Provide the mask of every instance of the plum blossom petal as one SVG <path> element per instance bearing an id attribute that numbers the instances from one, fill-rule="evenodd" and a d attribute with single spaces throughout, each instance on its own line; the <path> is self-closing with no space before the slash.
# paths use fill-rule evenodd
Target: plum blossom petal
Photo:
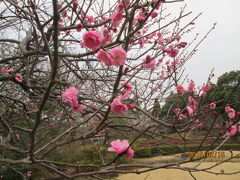
<path id="1" fill-rule="evenodd" d="M 73 111 L 78 112 L 82 111 L 85 107 L 85 106 L 79 104 L 78 101 L 78 100 L 77 96 L 79 92 L 75 87 L 71 87 L 67 89 L 62 93 L 62 97 L 63 101 L 67 103 L 72 107 Z"/>
<path id="2" fill-rule="evenodd" d="M 207 84 L 209 85 L 205 85 L 201 87 L 201 90 L 204 92 L 208 92 L 211 88 L 211 84 Z"/>
<path id="3" fill-rule="evenodd" d="M 98 60 L 103 62 L 104 64 L 108 66 L 112 66 L 113 64 L 113 60 L 110 54 L 107 52 L 101 49 L 98 51 L 97 58 Z"/>
<path id="4" fill-rule="evenodd" d="M 134 152 L 131 148 L 130 146 L 129 148 L 129 144 L 128 140 L 121 140 L 117 139 L 117 140 L 111 142 L 111 147 L 108 148 L 108 151 L 111 152 L 116 152 L 117 154 L 121 154 L 125 152 L 125 155 L 126 156 L 129 158 L 132 158 L 134 156 Z M 126 152 L 124 151 L 128 151 Z"/>
<path id="5" fill-rule="evenodd" d="M 74 87 L 69 87 L 69 88 L 65 90 L 62 94 L 62 98 L 64 102 L 71 104 L 74 104 L 75 103 L 77 99 L 77 94 L 80 92 Z"/>
<path id="6" fill-rule="evenodd" d="M 101 47 L 102 44 L 104 40 L 103 34 L 101 32 L 89 31 L 85 33 L 84 32 L 83 37 L 84 45 L 89 48 L 93 50 L 95 50 Z"/>
<path id="7" fill-rule="evenodd" d="M 3 67 L 2 66 L 1 73 L 6 74 L 12 73 L 13 71 L 13 69 L 7 69 Z"/>
<path id="8" fill-rule="evenodd" d="M 123 12 L 114 12 L 110 17 L 111 21 L 112 19 L 112 24 L 114 28 L 117 28 L 120 24 L 123 18 Z"/>
<path id="9" fill-rule="evenodd" d="M 177 49 L 173 49 L 172 47 L 168 47 L 170 48 L 165 49 L 165 52 L 167 52 L 168 56 L 173 58 L 176 57 L 179 52 L 179 50 Z"/>
<path id="10" fill-rule="evenodd" d="M 190 81 L 190 83 L 188 85 L 188 91 L 194 93 L 195 93 L 196 89 L 195 91 L 195 82 L 194 81 Z"/>
<path id="11" fill-rule="evenodd" d="M 15 75 L 15 80 L 20 83 L 23 81 L 22 75 L 18 73 Z"/>
<path id="12" fill-rule="evenodd" d="M 188 112 L 188 114 L 191 118 L 193 116 L 194 110 L 191 106 L 187 106 L 186 108 Z"/>
<path id="13" fill-rule="evenodd" d="M 216 107 L 216 103 L 210 103 L 209 105 L 210 109 L 215 109 Z"/>
<path id="14" fill-rule="evenodd" d="M 126 104 L 122 104 L 121 98 L 115 98 L 111 104 L 110 107 L 111 105 L 111 110 L 116 113 L 119 114 L 125 113 L 128 109 L 127 105 Z"/>
<path id="15" fill-rule="evenodd" d="M 120 66 L 124 64 L 127 58 L 127 54 L 125 50 L 119 47 L 114 47 L 116 48 L 113 48 L 110 52 L 112 59 L 112 61 L 113 65 L 118 66 Z"/>
<path id="16" fill-rule="evenodd" d="M 232 119 L 234 118 L 236 114 L 235 110 L 227 105 L 225 108 L 225 110 L 228 114 L 228 116 L 231 120 Z"/>
<path id="17" fill-rule="evenodd" d="M 143 67 L 147 69 L 151 69 L 154 70 L 156 65 L 155 63 L 155 59 L 154 58 L 150 58 L 152 57 L 148 55 L 144 60 Z"/>
<path id="18" fill-rule="evenodd" d="M 238 126 L 236 125 L 237 126 L 233 126 L 229 127 L 226 133 L 226 136 L 231 136 L 229 137 L 236 135 L 236 134 L 238 131 Z"/>
<path id="19" fill-rule="evenodd" d="M 178 92 L 178 93 L 183 94 L 186 92 L 186 91 L 182 85 L 177 85 L 176 88 Z"/>

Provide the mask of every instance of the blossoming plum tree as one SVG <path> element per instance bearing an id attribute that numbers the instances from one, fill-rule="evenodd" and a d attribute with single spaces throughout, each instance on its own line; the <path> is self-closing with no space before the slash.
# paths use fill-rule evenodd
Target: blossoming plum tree
<path id="1" fill-rule="evenodd" d="M 239 118 L 227 99 L 223 106 L 218 106 L 217 101 L 207 105 L 202 103 L 211 88 L 210 83 L 211 75 L 206 84 L 199 88 L 195 87 L 195 82 L 191 80 L 188 86 L 184 85 L 183 70 L 184 65 L 195 53 L 198 46 L 216 26 L 211 29 L 203 39 L 184 40 L 184 36 L 191 32 L 199 15 L 185 21 L 192 13 L 182 8 L 175 18 L 167 12 L 172 3 L 180 1 L 150 0 L 118 0 L 114 1 L 94 0 L 2 0 L 0 6 L 1 13 L 0 38 L 1 57 L 0 62 L 0 153 L 1 177 L 7 178 L 5 171 L 9 169 L 26 179 L 38 173 L 32 172 L 31 167 L 43 168 L 56 175 L 71 179 L 80 176 L 89 176 L 96 177 L 113 173 L 139 173 L 165 167 L 182 169 L 176 164 L 183 164 L 194 160 L 188 158 L 177 160 L 173 163 L 167 163 L 154 165 L 130 163 L 113 166 L 124 154 L 129 158 L 135 157 L 133 153 L 145 147 L 153 146 L 152 142 L 164 146 L 169 145 L 178 147 L 180 152 L 187 152 L 186 145 L 184 149 L 179 144 L 186 144 L 196 139 L 190 135 L 198 128 L 204 128 L 208 114 L 211 115 L 210 125 L 199 143 L 198 150 L 206 149 L 220 143 L 215 149 L 219 149 L 229 137 L 237 135 L 239 128 Z M 79 159 L 73 162 L 53 159 L 53 154 L 64 156 L 62 152 L 74 145 L 73 151 L 77 151 L 81 154 L 81 148 L 87 144 L 93 144 L 101 160 L 100 164 L 94 165 L 83 162 Z M 173 90 L 182 101 L 182 107 L 177 105 L 174 109 L 170 107 L 164 117 L 157 115 L 156 106 L 162 105 Z M 218 110 L 225 109 L 229 118 L 228 125 L 220 128 L 219 132 L 213 131 L 218 124 Z M 188 172 L 206 170 L 195 167 L 189 168 L 184 167 Z M 117 153 L 113 159 L 105 159 L 105 155 Z M 148 170 L 130 170 L 129 167 L 140 168 L 144 167 Z M 102 153 L 102 148 L 109 152 Z M 99 139 L 100 145 L 94 141 Z M 209 138 L 215 138 L 209 143 Z M 167 129 L 172 129 L 171 134 Z M 223 174 L 218 172 L 214 174 Z"/>

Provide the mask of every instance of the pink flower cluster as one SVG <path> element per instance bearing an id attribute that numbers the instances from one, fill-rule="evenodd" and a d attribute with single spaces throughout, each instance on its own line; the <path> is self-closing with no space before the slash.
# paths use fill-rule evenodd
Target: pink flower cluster
<path id="1" fill-rule="evenodd" d="M 182 85 L 178 85 L 177 84 L 176 89 L 178 92 L 178 93 L 183 94 L 188 91 L 189 92 L 194 93 L 196 92 L 195 83 L 195 82 L 191 80 L 188 85 L 187 91 Z M 204 93 L 208 92 L 211 88 L 211 84 L 210 83 L 206 85 L 203 85 L 201 88 L 201 89 Z"/>
<path id="2" fill-rule="evenodd" d="M 194 114 L 197 108 L 197 106 L 198 104 L 192 96 L 189 96 L 188 99 L 188 103 L 189 101 L 190 105 L 186 106 L 187 111 L 189 116 L 192 117 Z"/>
<path id="3" fill-rule="evenodd" d="M 107 28 L 106 27 L 103 31 L 104 40 L 102 44 L 103 45 L 104 45 L 111 41 L 112 40 L 112 36 L 109 29 Z"/>
<path id="4" fill-rule="evenodd" d="M 240 124 L 238 124 L 234 126 L 230 126 L 227 130 L 226 133 L 226 136 L 231 136 L 229 137 L 234 136 L 235 136 L 239 130 L 239 128 Z"/>
<path id="5" fill-rule="evenodd" d="M 229 105 L 228 104 L 225 108 L 225 112 L 229 113 L 228 114 L 228 116 L 231 120 L 232 119 L 235 117 L 235 111 L 232 107 L 231 109 Z"/>
<path id="6" fill-rule="evenodd" d="M 5 74 L 9 74 L 13 72 L 13 69 L 7 69 L 3 67 L 2 66 L 1 73 Z"/>
<path id="7" fill-rule="evenodd" d="M 203 85 L 201 88 L 202 91 L 206 93 L 207 92 L 211 89 L 211 84 L 206 84 L 208 85 Z"/>
<path id="8" fill-rule="evenodd" d="M 179 50 L 178 49 L 174 49 L 171 45 L 169 48 L 164 49 L 164 52 L 167 52 L 168 56 L 173 58 L 176 57 L 179 52 Z"/>
<path id="9" fill-rule="evenodd" d="M 114 11 L 114 13 L 110 15 L 110 17 L 111 21 L 112 19 L 111 24 L 113 28 L 117 28 L 120 24 L 122 20 L 124 17 L 123 12 L 124 14 L 124 6 L 122 1 L 120 0 L 117 6 L 116 11 L 115 13 Z M 130 3 L 130 0 L 125 0 L 126 6 L 128 7 Z"/>
<path id="10" fill-rule="evenodd" d="M 79 104 L 78 101 L 77 96 L 79 92 L 75 87 L 71 87 L 67 89 L 62 93 L 62 97 L 63 101 L 69 104 L 75 112 L 79 112 L 85 108 L 85 106 Z"/>
<path id="11" fill-rule="evenodd" d="M 194 81 L 190 81 L 190 83 L 188 85 L 188 91 L 194 93 L 195 93 L 196 89 L 195 91 L 195 82 Z"/>
<path id="12" fill-rule="evenodd" d="M 152 59 L 150 55 L 147 55 L 145 59 L 144 60 L 143 66 L 144 68 L 154 70 L 156 65 L 155 63 L 155 59 L 153 57 Z"/>
<path id="13" fill-rule="evenodd" d="M 117 140 L 111 142 L 111 147 L 108 148 L 108 151 L 111 152 L 117 152 L 115 153 L 120 154 L 125 153 L 125 156 L 129 157 L 127 158 L 132 158 L 134 156 L 134 152 L 130 146 L 129 147 L 129 143 L 128 140 L 121 140 L 117 139 Z"/>
<path id="14" fill-rule="evenodd" d="M 216 103 L 210 103 L 209 105 L 210 109 L 215 109 L 216 107 Z"/>
<path id="15" fill-rule="evenodd" d="M 186 92 L 185 88 L 181 85 L 177 85 L 176 88 L 178 92 L 178 93 L 183 94 Z"/>
<path id="16" fill-rule="evenodd" d="M 129 107 L 125 104 L 123 104 L 120 98 L 115 98 L 112 102 L 110 106 L 111 106 L 111 110 L 116 113 L 121 114 L 127 112 L 128 108 Z"/>
<path id="17" fill-rule="evenodd" d="M 178 49 L 185 48 L 187 46 L 187 42 L 182 42 L 178 44 L 177 47 Z"/>
<path id="18" fill-rule="evenodd" d="M 188 89 L 189 92 L 195 93 L 196 89 L 195 88 L 195 82 L 194 81 L 190 81 L 188 85 L 188 88 L 187 91 L 182 85 L 177 85 L 176 87 L 176 91 L 177 89 L 178 93 L 183 94 L 186 92 L 187 92 Z"/>
<path id="19" fill-rule="evenodd" d="M 121 85 L 124 86 L 125 90 L 123 91 L 122 95 L 114 99 L 110 105 L 111 106 L 111 110 L 116 113 L 119 114 L 121 114 L 127 112 L 128 109 L 132 109 L 134 108 L 134 104 L 123 104 L 122 102 L 127 99 L 128 95 L 132 92 L 133 87 L 134 86 L 130 83 L 121 82 Z"/>
<path id="20" fill-rule="evenodd" d="M 18 73 L 15 75 L 15 80 L 20 83 L 23 81 L 22 75 Z"/>
<path id="21" fill-rule="evenodd" d="M 115 28 L 117 28 L 120 24 L 123 18 L 123 11 L 117 11 L 119 12 L 114 12 L 110 17 L 110 18 L 112 21 L 112 26 Z"/>
<path id="22" fill-rule="evenodd" d="M 190 105 L 192 106 L 186 106 L 187 111 L 189 116 L 192 117 L 194 113 L 194 106 Z"/>
<path id="23" fill-rule="evenodd" d="M 83 34 L 83 41 L 85 46 L 95 51 L 96 50 L 100 48 L 104 40 L 104 37 L 102 33 L 101 32 L 89 31 Z"/>
<path id="24" fill-rule="evenodd" d="M 127 54 L 125 50 L 119 47 L 114 47 L 116 48 L 111 49 L 110 52 L 102 50 L 103 49 L 100 49 L 97 55 L 97 59 L 105 64 L 105 65 L 110 66 L 114 65 L 116 66 L 120 66 L 124 64 L 127 58 Z"/>

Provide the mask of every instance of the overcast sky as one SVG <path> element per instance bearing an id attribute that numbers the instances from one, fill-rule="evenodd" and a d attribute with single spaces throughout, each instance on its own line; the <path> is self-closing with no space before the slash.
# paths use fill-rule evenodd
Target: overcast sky
<path id="1" fill-rule="evenodd" d="M 196 31 L 202 34 L 202 36 L 210 29 L 214 22 L 218 22 L 216 28 L 209 36 L 200 46 L 198 49 L 198 53 L 187 63 L 185 72 L 189 74 L 189 78 L 195 80 L 198 85 L 205 83 L 212 68 L 215 68 L 215 77 L 212 82 L 216 82 L 217 78 L 225 72 L 233 70 L 240 70 L 240 60 L 239 56 L 240 50 L 240 9 L 240 0 L 185 0 L 185 3 L 177 3 L 182 5 L 187 4 L 187 9 L 192 11 L 196 14 L 203 11 L 203 15 L 197 20 L 196 27 Z"/>

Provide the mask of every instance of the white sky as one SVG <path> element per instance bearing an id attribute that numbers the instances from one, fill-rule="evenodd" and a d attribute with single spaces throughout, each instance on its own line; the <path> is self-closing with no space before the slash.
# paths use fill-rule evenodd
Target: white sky
<path id="1" fill-rule="evenodd" d="M 191 60 L 187 63 L 186 68 L 186 73 L 189 74 L 189 78 L 196 81 L 196 84 L 200 86 L 206 81 L 209 74 L 212 68 L 215 68 L 215 77 L 212 82 L 216 82 L 217 78 L 225 72 L 233 70 L 240 70 L 240 60 L 239 56 L 240 50 L 240 8 L 240 0 L 185 0 L 185 3 L 177 3 L 182 6 L 182 5 L 187 4 L 187 9 L 194 12 L 194 14 L 198 14 L 199 12 L 203 12 L 203 15 L 196 22 L 196 29 L 202 36 L 210 29 L 214 22 L 218 22 L 216 28 L 209 36 L 200 46 L 196 55 L 193 56 Z"/>
<path id="2" fill-rule="evenodd" d="M 187 4 L 187 10 L 192 12 L 196 15 L 201 12 L 204 14 L 196 21 L 196 31 L 194 32 L 199 32 L 201 36 L 204 36 L 209 30 L 212 27 L 213 23 L 217 22 L 216 28 L 200 46 L 196 55 L 194 55 L 186 65 L 186 69 L 185 73 L 190 75 L 188 77 L 196 82 L 196 84 L 200 86 L 206 81 L 211 69 L 215 68 L 215 77 L 212 82 L 216 82 L 217 78 L 225 72 L 233 70 L 240 70 L 240 60 L 239 56 L 240 50 L 240 0 L 184 0 L 184 2 L 176 3 L 170 3 L 168 10 L 169 12 L 174 11 L 179 12 L 180 7 L 184 6 L 184 4 Z M 195 15 L 191 15 L 192 18 Z"/>

